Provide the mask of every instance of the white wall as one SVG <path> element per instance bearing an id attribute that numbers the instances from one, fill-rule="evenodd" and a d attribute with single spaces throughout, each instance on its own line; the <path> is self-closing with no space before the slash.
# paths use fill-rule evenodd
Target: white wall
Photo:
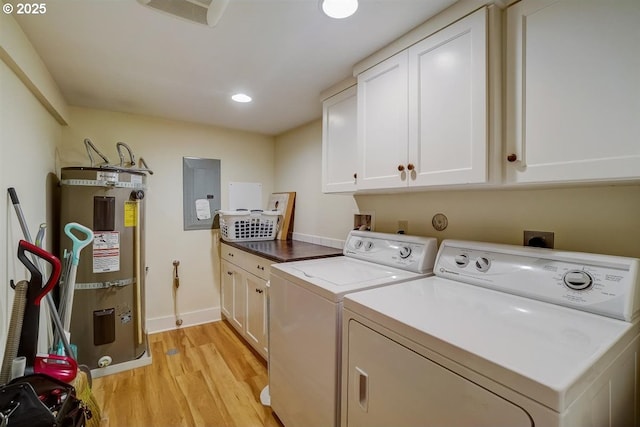
<path id="1" fill-rule="evenodd" d="M 22 83 L 52 116 L 61 124 L 66 124 L 67 105 L 58 87 L 36 51 L 12 15 L 1 13 L 0 18 L 0 58 L 9 67 Z"/>
<path id="2" fill-rule="evenodd" d="M 12 187 L 16 189 L 27 224 L 34 238 L 41 223 L 46 223 L 49 231 L 44 246 L 51 251 L 52 243 L 49 237 L 54 220 L 54 151 L 61 138 L 61 126 L 64 122 L 66 104 L 55 83 L 27 38 L 12 16 L 0 13 L 0 181 L 2 189 Z M 5 206 L 0 211 L 0 326 L 0 354 L 4 353 L 5 339 L 13 301 L 13 292 L 8 286 L 10 279 L 17 281 L 30 278 L 28 273 L 17 258 L 18 243 L 23 235 L 10 199 L 5 191 Z M 46 335 L 41 332 L 39 351 L 46 350 Z M 46 323 L 49 315 L 45 312 L 41 317 L 41 325 Z"/>
<path id="3" fill-rule="evenodd" d="M 51 251 L 50 231 L 53 226 L 53 214 L 52 185 L 53 181 L 55 149 L 61 138 L 61 126 L 35 97 L 32 93 L 6 64 L 0 60 L 0 152 L 0 188 L 3 192 L 5 202 L 0 210 L 0 278 L 0 354 L 4 353 L 5 339 L 13 298 L 13 292 L 8 285 L 11 279 L 17 281 L 30 278 L 17 257 L 18 242 L 23 236 L 12 204 L 7 193 L 7 188 L 14 187 L 18 194 L 20 203 L 33 238 L 35 238 L 40 223 L 47 223 L 48 229 L 44 244 Z"/>
<path id="4" fill-rule="evenodd" d="M 321 192 L 322 125 L 321 120 L 312 122 L 278 136 L 276 140 L 275 187 L 277 191 L 296 191 L 296 197 L 294 228 L 294 238 L 298 240 L 305 240 L 315 243 L 331 246 L 335 243 L 343 241 L 353 225 L 353 214 L 357 212 L 358 208 L 352 196 L 348 195 L 326 195 Z"/>
<path id="5" fill-rule="evenodd" d="M 355 196 L 360 208 L 375 211 L 377 231 L 396 232 L 398 220 L 407 220 L 410 234 L 438 237 L 439 241 L 448 238 L 494 242 L 521 245 L 523 240 L 523 230 L 550 231 L 555 233 L 555 248 L 559 249 L 635 257 L 640 257 L 640 185 L 621 186 L 589 186 L 568 188 L 504 190 L 445 191 L 383 195 Z M 436 231 L 430 224 L 435 213 L 444 213 L 448 218 L 448 227 L 443 231 Z"/>
<path id="6" fill-rule="evenodd" d="M 146 306 L 147 328 L 151 332 L 175 327 L 172 287 L 173 260 L 179 260 L 180 286 L 178 300 L 184 326 L 220 319 L 219 235 L 217 230 L 201 230 L 183 231 L 182 204 L 182 157 L 187 156 L 221 159 L 222 207 L 227 207 L 227 182 L 259 182 L 263 184 L 263 205 L 267 203 L 269 194 L 273 192 L 274 138 L 256 134 L 143 116 L 71 107 L 69 125 L 63 129 L 63 141 L 60 147 L 60 167 L 90 165 L 83 142 L 88 137 L 113 164 L 119 162 L 115 143 L 123 142 L 129 145 L 137 158 L 143 157 L 155 174 L 147 177 L 148 190 L 146 194 L 146 264 L 149 268 L 146 285 Z"/>

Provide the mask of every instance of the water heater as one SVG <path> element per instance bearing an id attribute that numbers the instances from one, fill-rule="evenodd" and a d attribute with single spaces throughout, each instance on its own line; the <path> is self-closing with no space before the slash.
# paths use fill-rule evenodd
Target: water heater
<path id="1" fill-rule="evenodd" d="M 146 349 L 144 293 L 144 231 L 146 174 L 130 169 L 87 167 L 68 167 L 61 170 L 61 230 L 67 223 L 76 222 L 93 230 L 95 240 L 82 251 L 77 271 L 71 319 L 71 343 L 77 345 L 77 362 L 93 368 L 135 360 L 143 355 Z M 61 233 L 61 254 L 71 251 L 71 240 Z"/>

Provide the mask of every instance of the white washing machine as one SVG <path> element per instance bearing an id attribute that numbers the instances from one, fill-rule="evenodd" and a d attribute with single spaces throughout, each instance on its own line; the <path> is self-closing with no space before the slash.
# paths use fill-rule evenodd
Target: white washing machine
<path id="1" fill-rule="evenodd" d="M 640 345 L 638 315 L 640 292 L 638 259 L 483 243 L 446 240 L 440 246 L 433 277 L 347 295 L 344 301 L 343 337 L 342 426 L 474 426 L 556 426 L 639 426 L 638 386 Z"/>
<path id="2" fill-rule="evenodd" d="M 352 231 L 347 238 L 343 252 L 344 256 L 272 265 L 269 292 L 269 389 L 271 407 L 286 427 L 326 427 L 337 426 L 339 421 L 342 299 L 350 292 L 397 283 L 431 275 L 437 249 L 437 239 L 403 235 L 356 231 Z"/>

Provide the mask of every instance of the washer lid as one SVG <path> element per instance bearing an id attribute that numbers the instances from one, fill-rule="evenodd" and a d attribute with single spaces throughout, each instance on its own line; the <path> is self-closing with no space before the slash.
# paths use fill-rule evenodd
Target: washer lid
<path id="1" fill-rule="evenodd" d="M 416 279 L 425 276 L 421 274 L 342 256 L 335 257 L 284 263 L 272 265 L 272 274 L 279 275 L 329 299 L 339 301 L 347 293 L 398 282 Z"/>
<path id="2" fill-rule="evenodd" d="M 431 350 L 513 390 L 517 391 L 559 412 L 563 412 L 614 359 L 637 333 L 638 325 L 598 315 L 437 277 L 422 279 L 347 295 L 344 302 L 344 307 L 388 328 Z"/>
<path id="3" fill-rule="evenodd" d="M 303 264 L 291 267 L 305 276 L 304 277 L 312 280 L 317 279 L 327 282 L 336 286 L 348 286 L 371 281 L 386 280 L 393 278 L 396 273 L 393 269 L 373 264 L 359 263 L 352 262 L 343 256 L 334 260 L 329 261 L 330 268 L 326 262 Z"/>

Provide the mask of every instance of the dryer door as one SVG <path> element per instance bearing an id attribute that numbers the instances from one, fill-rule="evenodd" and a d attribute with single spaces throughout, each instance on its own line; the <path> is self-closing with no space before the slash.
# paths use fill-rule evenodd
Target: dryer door
<path id="1" fill-rule="evenodd" d="M 521 408 L 472 382 L 418 354 L 352 319 L 348 329 L 348 355 L 347 414 L 346 425 L 350 427 L 400 426 L 431 427 L 449 426 L 490 427 L 532 427 L 532 422 L 528 414 Z"/>

